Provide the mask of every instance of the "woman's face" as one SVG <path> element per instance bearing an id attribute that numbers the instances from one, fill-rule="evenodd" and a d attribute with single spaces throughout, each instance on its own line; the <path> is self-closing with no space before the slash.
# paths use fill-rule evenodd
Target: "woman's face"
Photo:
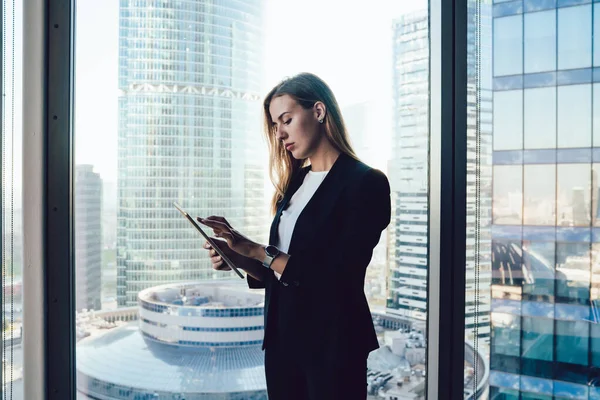
<path id="1" fill-rule="evenodd" d="M 321 141 L 325 136 L 321 134 L 321 125 L 318 118 L 323 118 L 325 114 L 325 109 L 323 104 L 319 102 L 314 105 L 311 109 L 305 109 L 294 99 L 288 95 L 284 95 L 272 99 L 269 109 L 273 124 L 277 140 L 290 152 L 295 159 L 305 159 L 310 157 L 320 145 Z"/>

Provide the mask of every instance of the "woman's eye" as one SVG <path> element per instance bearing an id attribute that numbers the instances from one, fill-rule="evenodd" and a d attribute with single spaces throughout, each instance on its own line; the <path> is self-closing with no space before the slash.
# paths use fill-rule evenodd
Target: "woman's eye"
<path id="1" fill-rule="evenodd" d="M 289 119 L 283 123 L 286 125 L 289 125 L 291 123 L 292 119 Z"/>

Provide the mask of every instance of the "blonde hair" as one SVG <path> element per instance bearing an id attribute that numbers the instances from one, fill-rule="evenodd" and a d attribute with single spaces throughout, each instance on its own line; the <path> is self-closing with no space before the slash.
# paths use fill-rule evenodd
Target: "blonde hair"
<path id="1" fill-rule="evenodd" d="M 324 81 L 312 73 L 301 73 L 293 77 L 285 79 L 273 88 L 267 95 L 264 101 L 264 128 L 269 150 L 269 172 L 270 178 L 275 188 L 275 192 L 271 202 L 271 213 L 276 214 L 278 202 L 282 200 L 294 174 L 300 169 L 308 164 L 307 159 L 299 160 L 293 158 L 291 153 L 287 152 L 281 142 L 277 140 L 273 123 L 269 110 L 270 105 L 273 99 L 287 94 L 294 99 L 305 109 L 311 109 L 317 101 L 321 101 L 326 107 L 326 115 L 324 123 L 325 135 L 337 150 L 359 160 L 352 148 L 339 106 L 332 91 Z"/>

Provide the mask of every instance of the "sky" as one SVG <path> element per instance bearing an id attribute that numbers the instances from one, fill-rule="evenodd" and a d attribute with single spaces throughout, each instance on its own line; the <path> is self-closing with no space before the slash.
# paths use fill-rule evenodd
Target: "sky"
<path id="1" fill-rule="evenodd" d="M 365 2 L 351 2 L 340 0 L 305 0 L 301 2 L 289 0 L 265 0 L 266 9 L 265 44 L 266 48 L 264 93 L 284 77 L 303 71 L 314 72 L 329 84 L 342 107 L 355 103 L 368 101 L 377 104 L 375 120 L 382 123 L 367 134 L 373 136 L 382 153 L 387 155 L 390 147 L 389 128 L 391 121 L 391 81 L 392 19 L 404 13 L 427 6 L 423 0 L 371 0 L 365 8 Z M 119 1 L 76 0 L 76 58 L 75 97 L 76 163 L 92 164 L 105 181 L 116 181 L 117 172 L 118 80 Z"/>

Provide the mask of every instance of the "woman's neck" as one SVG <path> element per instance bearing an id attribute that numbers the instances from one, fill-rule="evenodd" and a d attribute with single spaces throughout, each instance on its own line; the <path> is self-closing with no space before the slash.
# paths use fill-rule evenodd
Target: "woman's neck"
<path id="1" fill-rule="evenodd" d="M 327 142 L 327 145 L 321 146 L 309 159 L 311 166 L 311 170 L 314 172 L 329 171 L 337 159 L 340 154 L 340 151 L 336 149 Z"/>

